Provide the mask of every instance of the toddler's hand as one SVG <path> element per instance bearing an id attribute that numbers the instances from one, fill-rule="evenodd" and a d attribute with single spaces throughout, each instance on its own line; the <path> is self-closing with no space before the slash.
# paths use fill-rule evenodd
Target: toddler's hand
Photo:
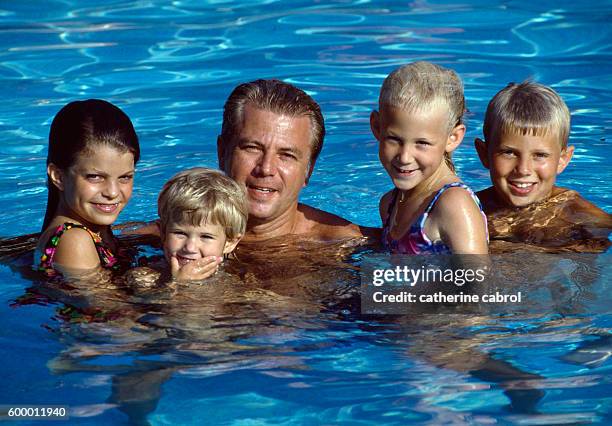
<path id="1" fill-rule="evenodd" d="M 170 257 L 170 263 L 171 271 L 173 278 L 177 281 L 196 281 L 208 278 L 217 272 L 219 264 L 222 262 L 223 258 L 218 256 L 209 256 L 204 258 L 193 261 L 186 264 L 181 267 L 176 257 Z"/>

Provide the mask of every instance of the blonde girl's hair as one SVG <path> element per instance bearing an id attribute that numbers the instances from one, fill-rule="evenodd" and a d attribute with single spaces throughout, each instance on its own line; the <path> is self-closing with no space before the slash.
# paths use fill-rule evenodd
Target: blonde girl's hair
<path id="1" fill-rule="evenodd" d="M 529 81 L 525 81 L 519 84 L 511 83 L 495 95 L 488 105 L 485 117 L 483 129 L 485 140 L 489 143 L 495 143 L 502 135 L 523 135 L 544 136 L 548 134 L 555 134 L 563 151 L 567 147 L 570 129 L 570 113 L 568 107 L 559 95 L 551 88 L 541 84 Z"/>
<path id="2" fill-rule="evenodd" d="M 420 61 L 405 65 L 395 70 L 384 80 L 379 97 L 379 109 L 388 106 L 408 111 L 420 111 L 436 106 L 444 106 L 448 111 L 447 131 L 450 133 L 455 127 L 463 123 L 463 116 L 465 112 L 465 101 L 462 81 L 455 71 L 440 66 L 429 62 Z M 456 171 L 450 153 L 445 153 L 445 162 L 452 171 Z"/>
<path id="3" fill-rule="evenodd" d="M 160 218 L 162 235 L 164 233 L 169 222 L 199 226 L 203 223 L 210 223 L 218 225 L 224 228 L 227 239 L 235 239 L 245 233 L 248 215 L 248 204 L 245 189 L 222 172 L 217 170 L 206 168 L 192 168 L 180 172 L 165 183 L 158 197 L 158 213 Z"/>

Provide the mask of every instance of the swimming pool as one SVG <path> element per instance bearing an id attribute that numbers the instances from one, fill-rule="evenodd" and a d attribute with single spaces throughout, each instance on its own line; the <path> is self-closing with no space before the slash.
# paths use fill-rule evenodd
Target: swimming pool
<path id="1" fill-rule="evenodd" d="M 257 78 L 282 78 L 308 91 L 322 106 L 328 133 L 323 151 L 302 201 L 365 225 L 378 226 L 377 200 L 390 184 L 377 158 L 377 148 L 367 123 L 383 78 L 400 64 L 422 58 L 456 69 L 464 80 L 469 111 L 467 138 L 454 156 L 461 176 L 477 190 L 486 186 L 488 176 L 477 160 L 471 141 L 479 134 L 486 103 L 506 83 L 531 77 L 557 89 L 572 110 L 572 142 L 576 147 L 575 159 L 558 180 L 608 211 L 612 210 L 610 191 L 612 172 L 606 158 L 609 135 L 611 82 L 609 6 L 605 1 L 566 5 L 555 2 L 371 2 L 179 1 L 171 2 L 17 2 L 0 5 L 0 79 L 6 95 L 0 109 L 0 195 L 6 207 L 0 214 L 0 237 L 38 232 L 46 197 L 44 167 L 48 129 L 54 113 L 70 99 L 100 97 L 120 105 L 133 120 L 143 148 L 133 199 L 121 217 L 123 221 L 154 218 L 156 196 L 163 182 L 181 168 L 216 165 L 216 137 L 220 129 L 222 104 L 235 84 Z M 575 311 L 494 318 L 481 323 L 424 322 L 418 326 L 367 317 L 335 305 L 323 311 L 283 301 L 264 307 L 260 295 L 234 300 L 221 308 L 185 306 L 183 312 L 151 317 L 133 324 L 62 322 L 53 318 L 61 305 L 35 304 L 13 308 L 8 305 L 31 285 L 25 257 L 0 264 L 2 344 L 0 359 L 5 379 L 0 386 L 0 403 L 64 404 L 84 423 L 126 422 L 118 404 L 137 421 L 146 415 L 152 424 L 181 423 L 411 423 L 484 422 L 551 423 L 606 422 L 611 412 L 610 367 L 610 316 L 597 302 Z M 319 265 L 320 282 L 342 288 L 355 284 L 351 269 L 334 271 Z M 610 273 L 605 271 L 592 284 L 586 300 L 596 300 L 606 294 Z M 483 357 L 479 369 L 458 368 L 474 357 Z M 131 400 L 132 394 L 148 394 L 149 407 Z"/>

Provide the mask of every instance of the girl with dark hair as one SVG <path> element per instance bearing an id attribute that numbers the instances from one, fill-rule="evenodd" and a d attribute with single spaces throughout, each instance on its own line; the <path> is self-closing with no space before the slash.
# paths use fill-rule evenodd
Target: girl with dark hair
<path id="1" fill-rule="evenodd" d="M 50 276 L 62 273 L 96 269 L 101 266 L 109 269 L 117 265 L 118 248 L 110 227 L 131 198 L 135 166 L 140 154 L 138 139 L 130 120 L 124 112 L 110 103 L 102 100 L 91 99 L 72 102 L 63 107 L 54 118 L 50 130 L 47 162 L 48 188 L 48 202 L 42 229 L 35 254 L 35 262 L 39 270 Z"/>

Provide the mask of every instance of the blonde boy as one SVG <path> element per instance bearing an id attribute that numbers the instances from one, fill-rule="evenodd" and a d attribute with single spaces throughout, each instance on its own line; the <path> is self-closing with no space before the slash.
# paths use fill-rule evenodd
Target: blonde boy
<path id="1" fill-rule="evenodd" d="M 489 170 L 493 186 L 477 193 L 489 219 L 491 237 L 544 245 L 564 245 L 573 241 L 600 237 L 605 246 L 612 224 L 612 217 L 580 196 L 577 192 L 556 186 L 556 177 L 568 166 L 575 148 L 568 145 L 570 126 L 570 113 L 565 103 L 553 89 L 537 83 L 524 82 L 520 84 L 511 83 L 493 97 L 487 108 L 483 131 L 485 140 L 476 139 L 475 145 L 482 164 Z"/>
<path id="2" fill-rule="evenodd" d="M 181 172 L 172 177 L 163 187 L 158 198 L 159 227 L 164 255 L 174 280 L 181 281 L 202 280 L 214 274 L 225 256 L 233 251 L 245 232 L 248 214 L 248 205 L 244 188 L 220 171 L 204 168 L 193 168 Z M 156 284 L 160 277 L 159 271 L 152 277 L 150 268 L 143 268 L 148 270 L 138 271 L 136 281 L 139 286 Z"/>

